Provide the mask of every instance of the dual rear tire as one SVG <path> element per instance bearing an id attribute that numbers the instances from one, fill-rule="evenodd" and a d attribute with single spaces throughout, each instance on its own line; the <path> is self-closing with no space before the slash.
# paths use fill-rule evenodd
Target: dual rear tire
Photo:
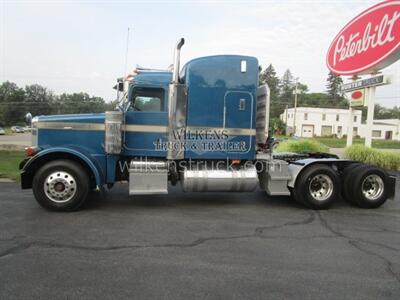
<path id="1" fill-rule="evenodd" d="M 315 164 L 306 168 L 297 178 L 294 189 L 292 190 L 292 194 L 296 201 L 312 209 L 326 209 L 330 207 L 335 200 L 340 195 L 341 187 L 341 181 L 336 171 L 329 166 L 321 164 Z"/>
<path id="2" fill-rule="evenodd" d="M 364 208 L 378 208 L 387 201 L 389 188 L 388 176 L 385 171 L 377 167 L 354 163 L 356 164 L 351 165 L 344 170 L 344 185 L 343 196 L 351 204 Z"/>
<path id="3" fill-rule="evenodd" d="M 388 177 L 385 171 L 377 167 L 366 165 L 359 163 L 353 163 L 344 169 L 340 177 L 338 172 L 328 165 L 316 164 L 309 166 L 298 175 L 295 186 L 292 190 L 292 196 L 300 203 L 312 209 L 327 209 L 342 195 L 347 201 L 362 208 L 378 208 L 388 199 Z"/>

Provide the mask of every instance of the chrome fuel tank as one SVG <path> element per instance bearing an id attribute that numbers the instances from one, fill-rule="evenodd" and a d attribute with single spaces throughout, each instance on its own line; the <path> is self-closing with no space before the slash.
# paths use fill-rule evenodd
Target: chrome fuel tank
<path id="1" fill-rule="evenodd" d="M 239 192 L 249 192 L 254 190 L 258 184 L 258 178 L 255 166 L 248 166 L 235 169 L 228 168 L 221 170 L 209 169 L 205 167 L 201 169 L 185 169 L 181 174 L 181 181 L 182 187 L 185 192 Z"/>

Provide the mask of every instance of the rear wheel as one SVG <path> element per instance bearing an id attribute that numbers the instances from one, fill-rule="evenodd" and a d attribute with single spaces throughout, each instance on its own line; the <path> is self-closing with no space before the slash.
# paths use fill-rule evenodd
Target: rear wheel
<path id="1" fill-rule="evenodd" d="M 56 160 L 48 163 L 41 167 L 34 177 L 32 187 L 34 195 L 38 203 L 43 207 L 50 210 L 59 211 L 71 211 L 76 210 L 81 207 L 86 200 L 90 187 L 89 177 L 82 166 L 75 162 L 67 160 Z"/>
<path id="2" fill-rule="evenodd" d="M 353 176 L 351 181 L 352 185 L 352 189 L 350 192 L 350 194 L 358 206 L 364 208 L 376 208 L 380 207 L 384 203 L 385 203 L 388 197 L 388 177 L 385 171 L 379 168 L 373 166 L 369 166 L 365 165 L 358 168 L 354 170 Z"/>
<path id="3" fill-rule="evenodd" d="M 320 164 L 316 164 L 308 167 L 301 173 L 299 175 L 293 191 L 294 198 L 299 202 L 313 209 L 326 209 L 333 203 L 340 193 L 340 181 L 337 172 L 328 166 Z"/>
<path id="4" fill-rule="evenodd" d="M 353 188 L 351 181 L 355 169 L 363 165 L 364 164 L 356 162 L 351 164 L 344 169 L 342 179 L 342 196 L 345 200 L 354 205 L 358 204 L 355 202 L 353 197 L 350 192 L 354 189 Z"/>

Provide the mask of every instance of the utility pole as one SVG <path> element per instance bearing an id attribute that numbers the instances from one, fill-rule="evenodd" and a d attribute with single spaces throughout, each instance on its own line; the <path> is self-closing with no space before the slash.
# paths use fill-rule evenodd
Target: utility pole
<path id="1" fill-rule="evenodd" d="M 353 126 L 354 110 L 351 103 L 351 98 L 349 101 L 349 115 L 347 133 L 346 147 L 348 147 L 352 145 L 353 141 Z M 350 79 L 354 82 L 355 82 L 361 77 L 359 77 L 356 75 L 355 75 Z"/>
<path id="2" fill-rule="evenodd" d="M 296 136 L 296 123 L 297 107 L 297 100 L 298 88 L 297 90 L 298 86 L 298 79 L 296 78 L 294 94 L 295 94 L 294 112 L 293 124 L 293 128 L 294 132 L 293 135 Z"/>
<path id="3" fill-rule="evenodd" d="M 289 133 L 288 132 L 288 104 L 286 104 L 285 113 L 285 125 L 286 127 L 285 134 Z"/>

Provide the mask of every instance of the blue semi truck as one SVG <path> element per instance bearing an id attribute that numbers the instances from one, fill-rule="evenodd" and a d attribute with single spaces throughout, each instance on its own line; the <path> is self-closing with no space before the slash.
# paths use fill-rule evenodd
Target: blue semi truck
<path id="1" fill-rule="evenodd" d="M 110 189 L 116 181 L 129 182 L 129 195 L 158 194 L 168 194 L 168 186 L 180 184 L 185 192 L 247 192 L 256 190 L 258 186 L 270 196 L 290 196 L 311 209 L 325 209 L 342 196 L 355 205 L 367 208 L 379 208 L 394 192 L 394 179 L 382 169 L 343 159 L 325 153 L 289 154 L 276 155 L 270 150 L 268 133 L 269 113 L 269 90 L 267 85 L 258 86 L 259 63 L 255 57 L 236 55 L 223 55 L 198 58 L 190 61 L 180 69 L 180 53 L 184 40 L 180 39 L 175 47 L 173 64 L 170 70 L 137 69 L 133 75 L 117 81 L 119 104 L 115 111 L 95 114 L 41 116 L 32 118 L 32 147 L 26 148 L 27 158 L 20 163 L 22 189 L 32 189 L 37 202 L 46 209 L 58 211 L 72 211 L 81 207 L 91 190 L 101 190 L 106 186 Z"/>

